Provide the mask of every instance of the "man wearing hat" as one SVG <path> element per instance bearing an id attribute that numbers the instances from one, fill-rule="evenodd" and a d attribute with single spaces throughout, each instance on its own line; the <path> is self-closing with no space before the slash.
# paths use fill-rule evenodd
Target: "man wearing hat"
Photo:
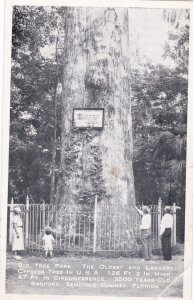
<path id="1" fill-rule="evenodd" d="M 150 260 L 152 255 L 151 235 L 151 217 L 150 210 L 148 206 L 143 206 L 142 210 L 141 210 L 136 207 L 136 209 L 141 216 L 142 216 L 140 228 L 141 232 L 141 239 L 143 248 L 143 252 L 144 260 Z"/>
<path id="2" fill-rule="evenodd" d="M 172 259 L 171 244 L 171 233 L 173 225 L 173 216 L 171 215 L 171 211 L 170 206 L 166 206 L 164 209 L 164 215 L 161 221 L 160 228 L 160 235 L 162 247 L 163 256 L 164 260 L 170 260 Z"/>

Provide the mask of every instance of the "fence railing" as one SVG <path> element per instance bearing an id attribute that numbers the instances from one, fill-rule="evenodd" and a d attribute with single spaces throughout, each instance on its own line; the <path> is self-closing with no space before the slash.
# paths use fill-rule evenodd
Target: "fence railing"
<path id="1" fill-rule="evenodd" d="M 94 205 L 63 205 L 59 206 L 51 204 L 30 204 L 28 196 L 25 204 L 14 204 L 13 198 L 8 205 L 8 244 L 12 244 L 13 220 L 13 214 L 14 206 L 19 206 L 21 210 L 21 216 L 23 221 L 25 248 L 30 251 L 41 251 L 43 248 L 42 238 L 47 226 L 51 227 L 55 238 L 55 251 L 90 251 L 94 252 L 101 251 L 118 251 L 116 252 L 127 251 L 135 252 L 141 247 L 140 242 L 140 233 L 139 226 L 141 221 L 140 217 L 134 208 L 118 205 L 109 205 L 96 202 L 98 197 L 95 197 Z M 163 212 L 161 199 L 160 198 L 157 205 L 150 206 L 151 210 L 152 224 L 152 242 L 153 248 L 160 248 L 159 228 Z M 176 245 L 176 207 L 174 203 L 172 211 L 174 218 L 174 227 L 172 231 L 172 244 Z"/>

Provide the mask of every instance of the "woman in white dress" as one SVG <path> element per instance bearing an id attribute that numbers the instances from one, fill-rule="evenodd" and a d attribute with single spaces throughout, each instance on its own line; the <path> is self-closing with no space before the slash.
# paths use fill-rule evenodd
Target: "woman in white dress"
<path id="1" fill-rule="evenodd" d="M 23 223 L 20 215 L 21 213 L 21 211 L 19 207 L 17 207 L 14 209 L 13 226 L 13 234 L 12 247 L 12 251 L 14 251 L 14 256 L 12 256 L 16 259 L 21 259 L 21 256 L 18 255 L 18 251 L 22 251 L 24 250 L 24 246 L 23 229 Z"/>

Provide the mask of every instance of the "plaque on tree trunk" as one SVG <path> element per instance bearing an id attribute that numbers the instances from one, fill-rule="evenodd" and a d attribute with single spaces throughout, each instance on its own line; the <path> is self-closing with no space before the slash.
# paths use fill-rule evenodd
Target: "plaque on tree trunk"
<path id="1" fill-rule="evenodd" d="M 95 129 L 102 130 L 104 125 L 104 109 L 102 108 L 88 108 L 84 109 L 78 108 L 74 108 L 73 111 L 73 123 L 76 128 L 84 129 L 90 127 Z"/>

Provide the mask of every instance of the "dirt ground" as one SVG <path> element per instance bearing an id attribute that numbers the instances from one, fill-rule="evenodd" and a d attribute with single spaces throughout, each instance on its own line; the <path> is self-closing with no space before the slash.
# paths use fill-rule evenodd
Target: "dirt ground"
<path id="1" fill-rule="evenodd" d="M 113 296 L 141 297 L 154 296 L 168 296 L 183 297 L 183 287 L 182 276 L 178 278 L 183 272 L 183 255 L 175 255 L 172 261 L 164 261 L 158 256 L 151 261 L 143 261 L 137 258 L 118 258 L 114 259 L 92 258 L 83 257 L 79 258 L 75 257 L 56 257 L 51 260 L 46 260 L 42 257 L 28 256 L 19 261 L 14 260 L 10 254 L 7 258 L 6 287 L 7 294 L 23 294 L 84 295 L 100 296 L 104 295 Z M 177 295 L 174 292 L 176 284 L 178 286 Z"/>

